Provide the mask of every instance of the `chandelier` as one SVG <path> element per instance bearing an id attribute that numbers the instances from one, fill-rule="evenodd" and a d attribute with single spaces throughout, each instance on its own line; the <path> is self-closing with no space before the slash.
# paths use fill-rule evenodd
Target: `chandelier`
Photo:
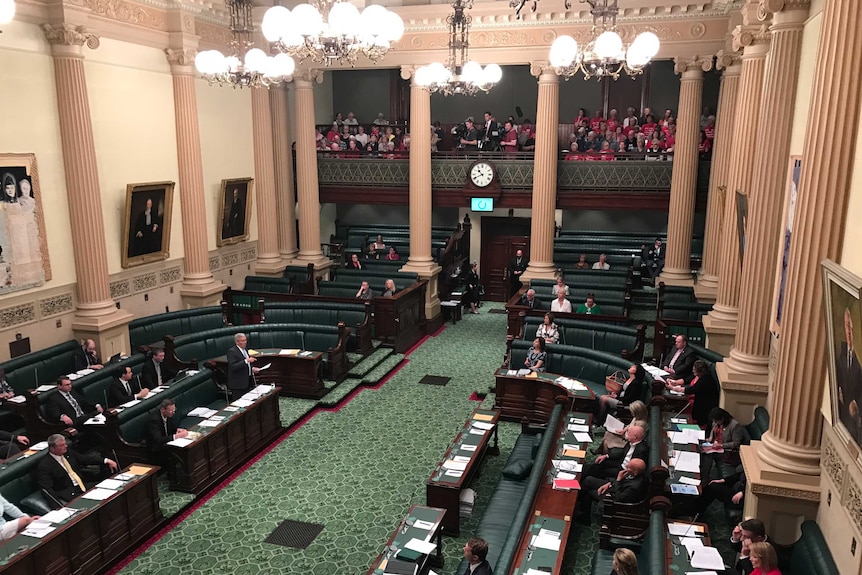
<path id="1" fill-rule="evenodd" d="M 7 24 L 13 20 L 15 14 L 16 8 L 14 0 L 0 0 L 0 25 Z"/>
<path id="2" fill-rule="evenodd" d="M 490 64 L 483 68 L 479 63 L 468 59 L 469 40 L 468 35 L 471 18 L 464 11 L 472 7 L 472 0 L 455 0 L 452 5 L 455 12 L 446 19 L 450 27 L 449 40 L 449 53 L 448 66 L 438 62 L 416 69 L 415 80 L 419 86 L 427 86 L 432 93 L 439 92 L 446 96 L 457 94 L 475 95 L 480 91 L 488 92 L 502 78 L 502 70 L 498 64 Z"/>
<path id="3" fill-rule="evenodd" d="M 230 15 L 230 27 L 232 38 L 230 45 L 230 53 L 226 56 L 217 50 L 202 51 L 195 57 L 195 66 L 199 73 L 211 84 L 227 85 L 240 88 L 247 87 L 267 87 L 278 84 L 292 76 L 295 69 L 295 63 L 291 57 L 286 54 L 279 54 L 273 57 L 266 54 L 263 50 L 254 47 L 253 34 L 254 30 L 252 12 L 253 0 L 226 0 Z"/>
<path id="4" fill-rule="evenodd" d="M 570 36 L 560 36 L 552 43 L 549 59 L 557 74 L 569 78 L 581 71 L 585 79 L 609 77 L 616 80 L 624 73 L 633 76 L 640 74 L 657 52 L 660 45 L 658 37 L 653 32 L 643 32 L 626 48 L 616 29 L 616 18 L 619 10 L 617 4 L 618 0 L 579 0 L 590 5 L 593 18 L 592 34 L 594 39 L 580 49 L 576 41 Z"/>
<path id="5" fill-rule="evenodd" d="M 392 44 L 400 39 L 404 31 L 404 23 L 399 15 L 379 5 L 369 5 L 361 13 L 351 2 L 336 0 L 311 0 L 313 4 L 300 4 L 291 11 L 282 6 L 274 6 L 267 10 L 262 21 L 262 31 L 266 39 L 282 52 L 298 57 L 302 61 L 308 59 L 328 67 L 332 63 L 355 65 L 358 55 L 362 54 L 375 63 L 391 49 Z"/>

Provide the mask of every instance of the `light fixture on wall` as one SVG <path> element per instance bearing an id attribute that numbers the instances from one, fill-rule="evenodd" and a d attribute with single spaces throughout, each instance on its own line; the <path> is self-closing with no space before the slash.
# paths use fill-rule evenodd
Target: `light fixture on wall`
<path id="1" fill-rule="evenodd" d="M 419 85 L 426 86 L 433 92 L 439 92 L 446 96 L 457 94 L 475 95 L 480 91 L 488 92 L 502 78 L 502 70 L 498 64 L 489 64 L 483 68 L 479 63 L 468 59 L 470 17 L 465 11 L 472 7 L 472 0 L 455 0 L 452 5 L 455 11 L 446 19 L 450 27 L 449 40 L 449 56 L 448 65 L 436 63 L 421 67 L 415 71 L 415 80 Z"/>
<path id="2" fill-rule="evenodd" d="M 226 56 L 217 50 L 202 51 L 196 56 L 195 63 L 196 69 L 209 83 L 237 87 L 268 87 L 290 79 L 295 69 L 295 62 L 288 54 L 279 54 L 273 57 L 266 54 L 263 50 L 254 47 L 253 34 L 254 30 L 252 14 L 253 0 L 226 0 L 230 15 L 230 28 L 232 36 L 230 53 Z"/>
<path id="3" fill-rule="evenodd" d="M 616 80 L 624 73 L 632 76 L 639 75 L 659 50 L 660 44 L 658 37 L 653 32 L 644 32 L 638 35 L 627 48 L 616 30 L 616 18 L 619 10 L 617 4 L 618 0 L 579 0 L 590 5 L 590 11 L 593 17 L 592 40 L 581 48 L 572 36 L 560 36 L 552 43 L 549 59 L 557 74 L 569 78 L 581 71 L 585 79 L 609 77 Z"/>
<path id="4" fill-rule="evenodd" d="M 16 8 L 14 0 L 0 0 L 0 25 L 8 24 L 13 19 L 15 14 Z"/>
<path id="5" fill-rule="evenodd" d="M 374 62 L 383 57 L 403 35 L 404 23 L 399 15 L 379 5 L 370 5 L 360 12 L 351 2 L 339 0 L 311 0 L 311 4 L 298 4 L 292 11 L 283 6 L 275 6 L 267 10 L 262 21 L 262 31 L 266 39 L 274 44 L 280 51 L 297 57 L 302 61 L 309 59 L 325 66 L 335 63 L 354 65 L 360 53 Z"/>

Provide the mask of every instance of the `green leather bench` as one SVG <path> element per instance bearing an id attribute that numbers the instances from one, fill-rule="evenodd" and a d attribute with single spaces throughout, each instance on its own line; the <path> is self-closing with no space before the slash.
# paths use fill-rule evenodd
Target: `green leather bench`
<path id="1" fill-rule="evenodd" d="M 397 273 L 406 264 L 406 258 L 402 255 L 401 259 L 394 261 L 382 259 L 361 259 L 361 262 L 364 269 L 375 272 Z"/>
<path id="2" fill-rule="evenodd" d="M 5 372 L 7 381 L 18 394 L 22 393 L 29 389 L 33 389 L 44 383 L 52 383 L 61 375 L 76 372 L 74 357 L 81 345 L 77 340 L 71 340 L 63 343 L 26 354 L 7 361 L 0 365 Z"/>
<path id="3" fill-rule="evenodd" d="M 132 321 L 129 325 L 129 333 L 132 350 L 137 350 L 143 347 L 161 343 L 166 335 L 172 335 L 177 336 L 221 327 L 225 325 L 221 307 L 211 306 L 171 312 L 144 317 Z"/>
<path id="4" fill-rule="evenodd" d="M 698 303 L 693 287 L 683 286 L 669 286 L 660 281 L 657 289 L 658 295 L 658 301 L 662 301 L 667 305 L 673 306 L 677 304 L 693 304 Z"/>
<path id="5" fill-rule="evenodd" d="M 45 501 L 35 480 L 35 471 L 43 457 L 48 457 L 48 450 L 45 449 L 27 458 L 17 461 L 0 471 L 0 493 L 4 498 L 18 507 L 25 513 L 32 515 L 45 515 L 54 507 Z"/>
<path id="6" fill-rule="evenodd" d="M 751 440 L 758 441 L 762 440 L 763 434 L 768 430 L 770 422 L 770 417 L 769 413 L 765 407 L 759 406 L 754 409 L 754 419 L 748 424 L 745 427 Z"/>
<path id="7" fill-rule="evenodd" d="M 289 279 L 279 278 L 274 278 L 262 276 L 246 276 L 244 286 L 244 291 L 255 291 L 275 293 L 292 293 L 292 285 Z"/>
<path id="8" fill-rule="evenodd" d="M 234 337 L 237 332 L 245 332 L 248 337 L 248 347 L 252 349 L 299 349 L 322 352 L 324 372 L 333 380 L 340 381 L 346 374 L 348 367 L 348 359 L 346 353 L 346 341 L 351 330 L 343 324 L 336 326 L 290 323 L 291 324 L 269 323 L 235 327 L 225 327 L 175 337 L 165 336 L 166 363 L 169 368 L 176 371 L 183 369 L 197 369 L 205 361 L 224 355 L 229 347 L 234 346 Z"/>
<path id="9" fill-rule="evenodd" d="M 601 322 L 594 322 L 564 318 L 559 320 L 555 319 L 560 335 L 560 344 L 583 347 L 618 355 L 635 362 L 642 362 L 645 339 L 645 327 L 642 323 L 635 328 L 613 325 Z M 544 318 L 529 316 L 525 319 L 522 339 L 529 341 L 535 339 L 536 333 Z"/>
<path id="10" fill-rule="evenodd" d="M 591 265 L 597 261 L 603 252 L 606 256 L 606 261 L 611 267 L 611 271 L 615 269 L 626 269 L 639 270 L 641 262 L 641 254 L 640 249 L 636 250 L 613 249 L 603 250 L 593 250 L 585 249 L 573 246 L 555 247 L 553 254 L 555 265 L 567 271 L 573 268 L 575 264 L 579 262 L 580 255 L 586 255 L 586 259 Z"/>
<path id="11" fill-rule="evenodd" d="M 644 534 L 643 541 L 641 545 L 633 545 L 637 548 L 638 572 L 647 575 L 663 575 L 668 573 L 666 550 L 666 536 L 667 530 L 664 511 L 655 510 L 650 513 L 649 526 Z M 596 552 L 593 558 L 591 573 L 595 575 L 608 575 L 613 569 L 613 554 L 615 549 L 621 547 L 633 547 L 632 542 L 610 539 L 610 544 Z"/>
<path id="12" fill-rule="evenodd" d="M 394 279 L 396 286 L 403 285 L 411 285 L 419 280 L 418 274 L 409 272 L 403 272 L 380 270 L 364 269 L 360 270 L 346 268 L 335 271 L 335 281 L 346 283 L 353 283 L 357 285 L 363 281 L 368 281 L 374 285 L 381 285 L 388 279 Z"/>
<path id="13" fill-rule="evenodd" d="M 344 298 L 356 298 L 356 294 L 360 287 L 362 280 L 358 279 L 355 281 L 335 281 L 319 282 L 318 287 L 318 294 L 324 296 Z M 378 297 L 381 296 L 384 290 L 384 283 L 386 278 L 374 278 L 375 281 L 370 281 L 369 284 L 374 296 Z M 401 291 L 412 285 L 416 282 L 407 283 L 402 280 L 394 279 L 397 291 Z"/>
<path id="14" fill-rule="evenodd" d="M 808 520 L 801 524 L 801 537 L 793 546 L 789 561 L 785 564 L 781 559 L 785 554 L 781 552 L 779 562 L 782 573 L 786 575 L 839 575 L 839 571 L 836 565 L 823 535 L 816 521 Z"/>
<path id="15" fill-rule="evenodd" d="M 617 274 L 611 275 L 601 275 L 608 274 L 611 270 L 605 272 L 597 272 L 588 276 L 577 274 L 570 274 L 565 278 L 566 284 L 569 288 L 571 293 L 572 289 L 580 289 L 589 290 L 602 289 L 626 291 L 630 286 L 630 281 L 628 273 L 621 275 Z M 544 298 L 554 297 L 553 292 L 556 282 L 552 280 L 532 280 L 530 286 L 538 294 L 542 294 Z"/>
<path id="16" fill-rule="evenodd" d="M 685 335 L 691 344 L 704 344 L 706 337 L 701 318 L 712 309 L 712 304 L 690 303 L 666 303 L 659 301 L 654 333 L 654 353 L 658 355 L 666 348 L 670 337 L 677 335 Z"/>
<path id="17" fill-rule="evenodd" d="M 265 323 L 294 323 L 328 325 L 337 325 L 340 321 L 353 328 L 348 340 L 348 351 L 356 351 L 364 354 L 369 352 L 373 349 L 372 334 L 372 306 L 370 302 L 357 300 L 356 304 L 344 303 L 306 301 L 284 302 L 270 302 L 265 305 Z"/>
<path id="18" fill-rule="evenodd" d="M 547 352 L 546 371 L 551 373 L 568 376 L 579 380 L 589 387 L 597 396 L 606 394 L 605 377 L 619 370 L 626 371 L 634 362 L 609 353 L 569 345 L 547 344 Z M 517 369 L 524 364 L 527 353 L 532 345 L 532 341 L 514 340 L 511 343 L 509 366 L 513 369 Z M 652 377 L 646 374 L 645 379 L 646 389 L 652 389 L 653 383 Z M 649 399 L 652 394 L 644 396 Z"/>

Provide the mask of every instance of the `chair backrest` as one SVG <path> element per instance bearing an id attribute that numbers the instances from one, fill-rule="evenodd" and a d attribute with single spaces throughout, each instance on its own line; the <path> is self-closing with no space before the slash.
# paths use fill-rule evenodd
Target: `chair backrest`
<path id="1" fill-rule="evenodd" d="M 29 389 L 33 389 L 44 383 L 53 383 L 59 376 L 75 372 L 75 362 L 74 357 L 81 345 L 77 340 L 71 340 L 60 344 L 32 352 L 9 360 L 0 365 L 5 370 L 7 381 L 17 393 L 22 393 Z"/>
<path id="2" fill-rule="evenodd" d="M 129 333 L 131 345 L 133 350 L 140 347 L 161 342 L 166 335 L 178 336 L 197 331 L 212 329 L 223 326 L 224 322 L 221 308 L 217 306 L 211 306 L 177 311 L 143 317 L 132 321 L 129 325 Z"/>
<path id="3" fill-rule="evenodd" d="M 654 510 L 650 515 L 650 522 L 642 545 L 638 557 L 638 569 L 640 573 L 655 575 L 667 573 L 666 538 L 667 531 L 664 512 L 660 510 Z"/>
<path id="4" fill-rule="evenodd" d="M 816 521 L 808 520 L 801 524 L 802 535 L 794 545 L 790 562 L 790 575 L 839 575 L 839 572 L 823 535 Z"/>
<path id="5" fill-rule="evenodd" d="M 761 440 L 764 433 L 768 430 L 770 421 L 770 416 L 766 408 L 759 406 L 754 409 L 754 418 L 751 423 L 747 424 L 745 427 L 749 435 L 751 440 Z"/>

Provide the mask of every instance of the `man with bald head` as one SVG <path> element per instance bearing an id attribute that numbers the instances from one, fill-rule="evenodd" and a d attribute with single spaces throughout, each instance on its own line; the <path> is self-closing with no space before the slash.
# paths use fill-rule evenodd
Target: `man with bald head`
<path id="1" fill-rule="evenodd" d="M 626 443 L 623 447 L 609 449 L 607 454 L 598 456 L 594 462 L 584 468 L 581 482 L 583 486 L 585 479 L 592 477 L 601 479 L 603 484 L 615 478 L 622 470 L 626 469 L 631 459 L 640 459 L 644 461 L 648 460 L 649 448 L 644 440 L 646 433 L 643 427 L 633 425 L 627 428 L 625 434 Z"/>
<path id="2" fill-rule="evenodd" d="M 526 306 L 532 309 L 543 309 L 543 304 L 541 300 L 536 297 L 535 290 L 531 288 L 527 290 L 527 291 L 522 297 L 520 301 L 520 305 Z"/>
<path id="3" fill-rule="evenodd" d="M 607 494 L 611 494 L 615 503 L 636 503 L 642 501 L 646 495 L 647 489 L 647 483 L 644 476 L 646 465 L 645 460 L 638 458 L 632 458 L 617 474 L 615 478 L 606 481 L 596 477 L 589 477 L 581 480 L 581 493 L 586 496 L 578 498 L 575 514 L 575 520 L 585 524 L 590 522 L 593 501 L 601 501 Z"/>
<path id="4" fill-rule="evenodd" d="M 93 339 L 86 339 L 80 348 L 76 352 L 74 358 L 76 372 L 85 369 L 102 369 L 103 366 L 96 350 L 96 345 Z"/>

